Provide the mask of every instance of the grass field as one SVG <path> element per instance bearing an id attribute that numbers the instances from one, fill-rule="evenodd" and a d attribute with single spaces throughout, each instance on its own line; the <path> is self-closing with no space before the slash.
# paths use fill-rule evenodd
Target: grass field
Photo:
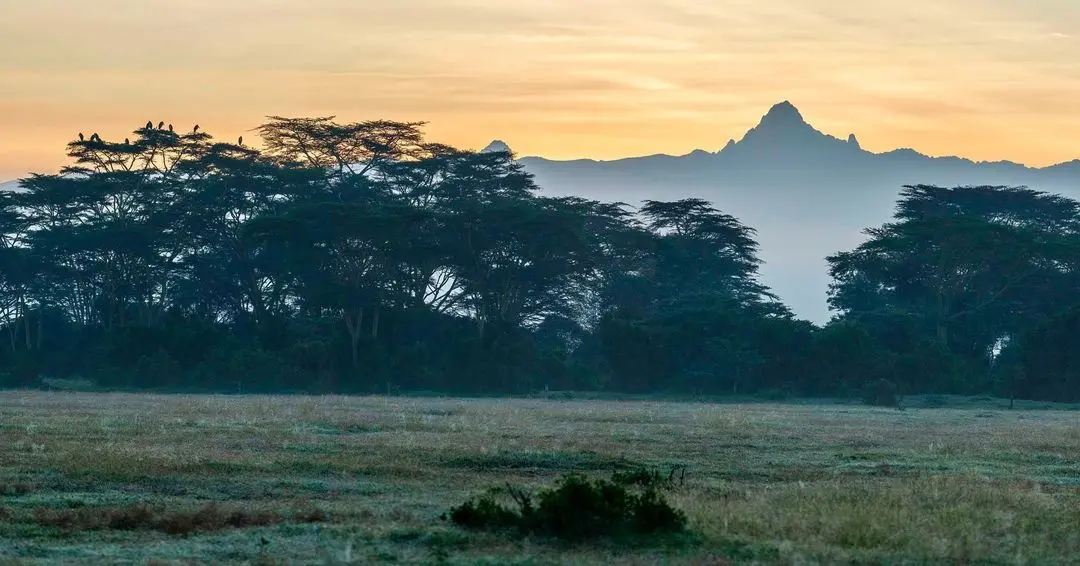
<path id="1" fill-rule="evenodd" d="M 0 564 L 71 563 L 502 564 L 1080 564 L 1080 412 L 1019 406 L 1011 411 L 988 399 L 953 408 L 882 409 L 846 404 L 695 403 L 576 400 L 471 400 L 434 398 L 177 396 L 100 393 L 0 392 Z M 573 470 L 601 475 L 634 462 L 662 469 L 687 465 L 686 483 L 668 496 L 689 518 L 693 535 L 678 542 L 630 547 L 604 543 L 570 546 L 540 540 L 462 531 L 441 521 L 440 513 L 491 486 L 507 482 L 538 488 Z"/>

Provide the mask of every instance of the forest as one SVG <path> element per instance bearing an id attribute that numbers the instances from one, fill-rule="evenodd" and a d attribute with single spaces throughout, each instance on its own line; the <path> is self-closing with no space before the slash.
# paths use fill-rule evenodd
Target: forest
<path id="1" fill-rule="evenodd" d="M 640 394 L 858 397 L 887 404 L 894 394 L 975 394 L 1048 401 L 1080 402 L 1080 203 L 1024 187 L 901 187 L 894 215 L 885 225 L 866 228 L 866 243 L 829 257 L 833 319 L 822 327 L 799 319 L 759 281 L 756 233 L 717 204 L 698 199 L 623 203 L 546 197 L 509 152 L 467 152 L 426 140 L 422 123 L 271 117 L 257 129 L 260 147 L 218 141 L 202 130 L 149 122 L 122 141 L 81 134 L 66 146 L 72 164 L 55 174 L 34 174 L 21 181 L 25 191 L 0 194 L 0 388 L 38 387 L 49 378 L 84 378 L 103 388 L 166 391 L 358 393 L 431 392 L 460 395 L 515 395 L 545 391 L 596 391 Z"/>

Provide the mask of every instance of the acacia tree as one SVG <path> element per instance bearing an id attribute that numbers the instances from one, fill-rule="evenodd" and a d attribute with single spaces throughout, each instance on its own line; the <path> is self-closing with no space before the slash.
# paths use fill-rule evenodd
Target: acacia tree
<path id="1" fill-rule="evenodd" d="M 646 201 L 640 211 L 641 224 L 624 234 L 620 241 L 634 244 L 637 250 L 620 254 L 621 270 L 607 278 L 604 289 L 606 315 L 602 318 L 599 336 L 608 366 L 628 377 L 627 384 L 631 389 L 648 390 L 663 386 L 699 391 L 706 389 L 740 391 L 740 385 L 757 381 L 763 366 L 758 329 L 753 326 L 767 317 L 790 318 L 790 313 L 756 280 L 759 261 L 752 229 L 697 198 L 670 202 Z"/>
<path id="2" fill-rule="evenodd" d="M 36 269 L 34 264 L 33 250 L 26 245 L 26 223 L 24 217 L 18 211 L 19 196 L 14 193 L 0 192 L 0 326 L 6 327 L 12 352 L 16 351 L 21 345 L 30 350 L 36 343 L 33 339 L 30 318 L 30 310 L 34 300 L 33 293 L 33 281 Z"/>
<path id="3" fill-rule="evenodd" d="M 754 229 L 741 224 L 737 219 L 714 208 L 705 200 L 690 198 L 672 202 L 646 201 L 640 212 L 657 243 L 656 251 L 655 276 L 662 287 L 666 287 L 669 294 L 680 295 L 722 293 L 748 305 L 769 301 L 775 301 L 776 297 L 757 281 L 757 271 L 760 265 Z"/>
<path id="4" fill-rule="evenodd" d="M 267 387 L 343 386 L 347 376 L 399 375 L 421 386 L 521 389 L 539 375 L 559 383 L 601 383 L 603 379 L 570 377 L 570 368 L 604 364 L 589 334 L 603 333 L 605 319 L 617 315 L 637 326 L 647 343 L 621 342 L 633 351 L 662 353 L 655 372 L 715 372 L 718 357 L 732 362 L 739 392 L 766 366 L 752 336 L 784 333 L 782 325 L 754 329 L 747 322 L 754 318 L 784 319 L 783 311 L 756 280 L 757 258 L 752 231 L 702 201 L 649 202 L 638 218 L 622 204 L 539 196 L 534 180 L 508 152 L 475 153 L 425 141 L 417 123 L 378 121 L 340 123 L 331 118 L 270 118 L 260 128 L 263 150 L 242 143 L 221 143 L 194 127 L 186 133 L 150 123 L 122 142 L 83 137 L 67 146 L 74 164 L 55 175 L 35 175 L 23 182 L 28 192 L 0 200 L 0 310 L 19 349 L 40 347 L 45 313 L 59 312 L 74 331 L 71 368 L 142 376 L 127 384 L 218 384 L 250 374 Z M 371 388 L 374 379 L 355 379 L 349 385 Z"/>
<path id="5" fill-rule="evenodd" d="M 829 257 L 832 278 L 829 303 L 844 316 L 882 328 L 905 326 L 911 339 L 985 367 L 998 343 L 1018 335 L 1054 308 L 1046 299 L 1075 301 L 1059 284 L 1077 269 L 1078 204 L 1068 199 L 1023 188 L 989 187 L 944 188 L 923 185 L 904 187 L 893 222 L 866 231 L 869 240 L 854 250 Z"/>

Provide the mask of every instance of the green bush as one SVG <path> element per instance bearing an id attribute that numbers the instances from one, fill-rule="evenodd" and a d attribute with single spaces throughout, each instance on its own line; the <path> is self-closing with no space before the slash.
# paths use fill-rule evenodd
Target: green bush
<path id="1" fill-rule="evenodd" d="M 453 523 L 465 528 L 479 530 L 496 530 L 519 527 L 521 522 L 521 515 L 503 506 L 495 500 L 494 493 L 487 493 L 475 499 L 467 501 L 463 504 L 451 510 L 450 518 Z"/>
<path id="2" fill-rule="evenodd" d="M 774 388 L 770 388 L 762 391 L 756 395 L 760 398 L 769 401 L 783 401 L 791 398 L 792 394 L 788 391 L 784 389 Z"/>
<path id="3" fill-rule="evenodd" d="M 141 356 L 136 362 L 132 371 L 134 384 L 153 387 L 171 387 L 179 385 L 182 379 L 183 371 L 179 363 L 174 360 L 164 349 L 159 349 L 152 354 Z"/>
<path id="4" fill-rule="evenodd" d="M 687 520 L 685 514 L 671 506 L 660 492 L 660 485 L 666 481 L 657 473 L 640 472 L 621 475 L 610 480 L 592 480 L 576 473 L 565 475 L 554 488 L 541 490 L 534 499 L 532 495 L 509 486 L 505 490 L 517 506 L 515 511 L 496 500 L 497 489 L 452 509 L 448 518 L 455 524 L 465 528 L 481 530 L 507 530 L 567 540 L 578 540 L 677 533 L 684 530 Z M 627 487 L 634 485 L 644 486 L 636 492 Z"/>
<path id="5" fill-rule="evenodd" d="M 876 406 L 895 407 L 899 405 L 899 398 L 898 389 L 896 385 L 893 381 L 885 379 L 880 379 L 865 385 L 863 389 L 862 399 L 865 404 Z"/>

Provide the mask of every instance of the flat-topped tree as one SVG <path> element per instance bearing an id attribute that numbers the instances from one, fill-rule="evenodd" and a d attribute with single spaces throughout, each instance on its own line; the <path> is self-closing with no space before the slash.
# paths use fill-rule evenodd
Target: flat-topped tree
<path id="1" fill-rule="evenodd" d="M 830 271 L 834 279 L 829 303 L 846 317 L 864 321 L 872 327 L 902 329 L 909 335 L 985 368 L 995 344 L 1015 336 L 1061 307 L 1060 301 L 1073 302 L 1070 275 L 1080 267 L 1080 218 L 1076 201 L 1028 189 L 1004 187 L 966 187 L 946 188 L 920 185 L 904 187 L 893 222 L 865 230 L 870 239 L 854 250 L 829 257 Z"/>

